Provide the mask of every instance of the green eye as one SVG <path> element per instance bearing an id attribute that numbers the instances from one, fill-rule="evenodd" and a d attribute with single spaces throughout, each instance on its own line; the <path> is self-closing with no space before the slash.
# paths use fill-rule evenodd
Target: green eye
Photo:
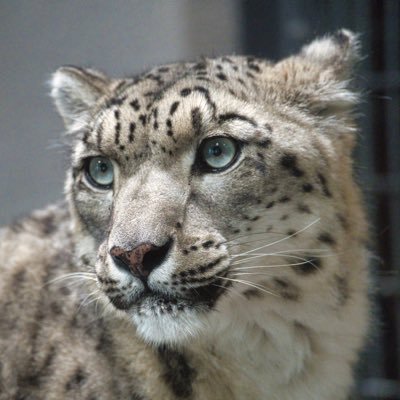
<path id="1" fill-rule="evenodd" d="M 88 180 L 92 185 L 102 189 L 111 189 L 114 179 L 113 164 L 109 159 L 104 157 L 99 156 L 87 159 L 85 167 L 86 176 Z"/>
<path id="2" fill-rule="evenodd" d="M 227 137 L 215 137 L 213 138 L 207 139 L 202 143 L 201 148 L 201 154 L 203 162 L 210 169 L 215 172 L 228 168 L 236 159 L 239 152 L 237 142 Z"/>

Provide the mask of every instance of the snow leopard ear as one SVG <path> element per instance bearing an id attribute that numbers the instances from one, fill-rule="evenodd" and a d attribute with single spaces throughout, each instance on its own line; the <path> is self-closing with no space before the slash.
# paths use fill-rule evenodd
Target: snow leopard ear
<path id="1" fill-rule="evenodd" d="M 63 119 L 65 125 L 68 130 L 78 129 L 87 123 L 90 116 L 90 112 L 98 101 L 100 97 L 107 93 L 110 81 L 106 76 L 97 71 L 91 69 L 87 69 L 71 66 L 62 66 L 53 75 L 50 82 L 51 88 L 51 95 L 59 113 Z"/>
<path id="2" fill-rule="evenodd" d="M 287 101 L 293 102 L 317 115 L 337 117 L 343 119 L 350 116 L 359 99 L 359 95 L 351 88 L 351 81 L 354 65 L 360 58 L 360 46 L 357 35 L 345 29 L 341 29 L 335 34 L 316 39 L 302 48 L 299 54 L 283 60 L 275 65 L 275 72 L 284 83 L 287 90 L 284 95 Z"/>
<path id="3" fill-rule="evenodd" d="M 339 80 L 345 80 L 351 77 L 355 63 L 360 60 L 360 43 L 357 35 L 350 31 L 345 29 L 341 29 L 335 33 L 335 34 L 316 39 L 309 44 L 303 47 L 299 55 L 308 61 L 317 64 L 323 70 L 330 71 L 332 78 Z"/>

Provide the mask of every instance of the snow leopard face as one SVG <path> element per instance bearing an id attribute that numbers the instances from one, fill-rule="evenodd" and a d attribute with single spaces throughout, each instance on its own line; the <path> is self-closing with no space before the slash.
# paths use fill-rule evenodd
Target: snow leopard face
<path id="1" fill-rule="evenodd" d="M 349 158 L 353 142 L 352 108 L 358 98 L 347 86 L 350 66 L 357 54 L 357 45 L 353 36 L 344 30 L 335 35 L 313 42 L 298 54 L 275 64 L 251 57 L 225 57 L 159 67 L 138 77 L 114 80 L 95 71 L 63 66 L 54 74 L 52 94 L 68 129 L 72 153 L 66 188 L 74 218 L 78 253 L 85 264 L 94 268 L 98 285 L 104 297 L 122 316 L 134 321 L 139 333 L 148 341 L 160 343 L 180 341 L 221 319 L 233 317 L 236 309 L 245 307 L 252 313 L 263 302 L 275 302 L 283 307 L 301 303 L 305 290 L 318 281 L 335 286 L 335 295 L 344 302 L 349 293 L 344 289 L 342 272 L 334 269 L 334 259 L 319 256 L 325 252 L 332 254 L 341 246 L 341 232 L 350 229 L 353 216 L 344 205 L 349 195 L 345 181 L 351 176 Z"/>

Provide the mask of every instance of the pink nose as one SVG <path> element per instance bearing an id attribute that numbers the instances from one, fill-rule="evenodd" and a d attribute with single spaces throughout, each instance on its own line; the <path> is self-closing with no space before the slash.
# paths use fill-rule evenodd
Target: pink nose
<path id="1" fill-rule="evenodd" d="M 168 253 L 171 246 L 171 239 L 166 244 L 160 247 L 150 243 L 144 243 L 140 244 L 133 249 L 127 250 L 121 247 L 115 246 L 111 248 L 110 253 L 111 256 L 117 266 L 129 272 L 133 275 L 141 279 L 146 279 L 154 269 L 161 265 Z"/>

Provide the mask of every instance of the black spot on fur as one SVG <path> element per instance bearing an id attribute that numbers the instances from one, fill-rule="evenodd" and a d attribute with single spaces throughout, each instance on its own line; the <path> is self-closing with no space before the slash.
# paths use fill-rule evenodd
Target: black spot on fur
<path id="1" fill-rule="evenodd" d="M 144 127 L 145 125 L 146 127 L 147 118 L 145 114 L 141 114 L 140 116 L 139 114 L 139 119 Z"/>
<path id="2" fill-rule="evenodd" d="M 65 386 L 65 390 L 68 391 L 75 389 L 76 389 L 84 384 L 86 380 L 86 375 L 83 370 L 79 367 L 75 372 L 72 377 L 68 380 Z"/>
<path id="3" fill-rule="evenodd" d="M 281 197 L 278 201 L 281 203 L 286 203 L 290 201 L 291 200 L 288 196 L 285 196 Z"/>
<path id="4" fill-rule="evenodd" d="M 85 129 L 84 132 L 83 136 L 82 141 L 87 144 L 90 136 L 90 132 L 91 133 L 89 129 Z"/>
<path id="5" fill-rule="evenodd" d="M 276 204 L 274 203 L 276 202 L 273 201 L 269 202 L 266 206 L 267 209 L 271 208 Z"/>
<path id="6" fill-rule="evenodd" d="M 215 243 L 211 240 L 209 240 L 207 241 L 202 243 L 202 247 L 206 249 L 212 246 Z"/>
<path id="7" fill-rule="evenodd" d="M 310 275 L 315 273 L 319 271 L 322 267 L 322 262 L 320 258 L 316 257 L 311 257 L 305 260 L 304 263 L 297 265 L 293 266 L 294 271 L 298 274 L 301 275 Z M 292 262 L 294 261 L 289 261 Z"/>
<path id="8" fill-rule="evenodd" d="M 271 139 L 267 138 L 266 138 L 256 143 L 258 147 L 266 148 L 270 147 L 271 143 L 272 143 Z"/>
<path id="9" fill-rule="evenodd" d="M 313 185 L 309 183 L 306 183 L 302 185 L 302 190 L 307 193 L 312 192 L 313 190 Z"/>
<path id="10" fill-rule="evenodd" d="M 246 76 L 247 76 L 252 79 L 255 79 L 255 76 L 250 72 L 246 72 Z"/>
<path id="11" fill-rule="evenodd" d="M 258 73 L 262 72 L 261 71 L 258 65 L 254 64 L 248 64 L 248 67 L 252 70 Z"/>
<path id="12" fill-rule="evenodd" d="M 180 103 L 179 101 L 175 101 L 171 106 L 169 112 L 170 115 L 173 116 L 177 109 Z"/>
<path id="13" fill-rule="evenodd" d="M 304 172 L 298 168 L 297 163 L 297 159 L 296 155 L 290 154 L 285 154 L 281 159 L 281 165 L 290 172 L 293 176 L 298 177 L 304 176 Z"/>
<path id="14" fill-rule="evenodd" d="M 227 80 L 227 76 L 223 73 L 219 73 L 215 76 L 217 76 L 217 78 L 223 81 L 226 81 Z"/>
<path id="15" fill-rule="evenodd" d="M 50 214 L 46 216 L 37 220 L 37 222 L 41 232 L 44 236 L 48 236 L 55 232 L 57 230 L 57 226 L 54 215 Z"/>
<path id="16" fill-rule="evenodd" d="M 186 88 L 182 89 L 180 93 L 182 97 L 186 97 L 191 94 L 192 90 L 189 88 Z"/>
<path id="17" fill-rule="evenodd" d="M 163 376 L 167 385 L 171 388 L 175 396 L 179 398 L 189 398 L 192 394 L 192 384 L 196 374 L 195 370 L 190 366 L 184 354 L 170 349 L 165 346 L 161 346 L 158 350 L 160 360 L 164 366 L 164 374 Z"/>
<path id="18" fill-rule="evenodd" d="M 329 245 L 334 246 L 336 243 L 335 239 L 328 233 L 327 232 L 323 232 L 318 236 L 318 240 L 323 243 Z"/>
<path id="19" fill-rule="evenodd" d="M 141 107 L 140 106 L 138 99 L 135 99 L 129 103 L 131 106 L 135 111 L 139 111 Z"/>
<path id="20" fill-rule="evenodd" d="M 270 124 L 266 123 L 265 122 L 264 126 L 271 134 L 273 131 L 273 130 Z"/>
<path id="21" fill-rule="evenodd" d="M 193 69 L 197 71 L 204 70 L 206 69 L 207 65 L 205 62 L 200 62 L 196 64 L 193 67 Z"/>
<path id="22" fill-rule="evenodd" d="M 298 203 L 297 210 L 301 213 L 310 214 L 312 213 L 311 210 L 308 205 L 301 203 L 299 205 Z"/>
<path id="23" fill-rule="evenodd" d="M 106 103 L 106 108 L 109 108 L 115 105 L 120 106 L 123 104 L 126 99 L 126 96 L 122 96 L 124 97 L 116 97 L 109 99 Z"/>
<path id="24" fill-rule="evenodd" d="M 120 310 L 124 310 L 128 309 L 130 305 L 127 302 L 125 298 L 122 294 L 119 294 L 111 296 L 111 295 L 108 296 L 110 301 L 116 308 Z"/>
<path id="25" fill-rule="evenodd" d="M 115 126 L 115 144 L 118 145 L 119 145 L 120 141 L 120 135 L 121 127 L 121 123 L 119 122 L 117 122 Z"/>
<path id="26" fill-rule="evenodd" d="M 296 301 L 299 300 L 300 294 L 299 288 L 289 281 L 289 280 L 281 278 L 274 278 L 273 283 L 274 281 L 275 289 L 282 298 L 288 300 L 292 301 Z"/>
<path id="27" fill-rule="evenodd" d="M 211 262 L 204 266 L 201 266 L 199 269 L 199 271 L 203 273 L 211 269 L 217 265 L 226 258 L 226 256 L 222 256 L 217 259 Z"/>
<path id="28" fill-rule="evenodd" d="M 129 134 L 128 139 L 131 144 L 134 140 L 134 133 L 136 129 L 136 125 L 135 122 L 131 122 L 129 125 Z"/>
<path id="29" fill-rule="evenodd" d="M 329 189 L 327 185 L 327 182 L 325 176 L 320 173 L 317 175 L 322 187 L 323 193 L 328 197 L 332 197 L 332 194 Z"/>

